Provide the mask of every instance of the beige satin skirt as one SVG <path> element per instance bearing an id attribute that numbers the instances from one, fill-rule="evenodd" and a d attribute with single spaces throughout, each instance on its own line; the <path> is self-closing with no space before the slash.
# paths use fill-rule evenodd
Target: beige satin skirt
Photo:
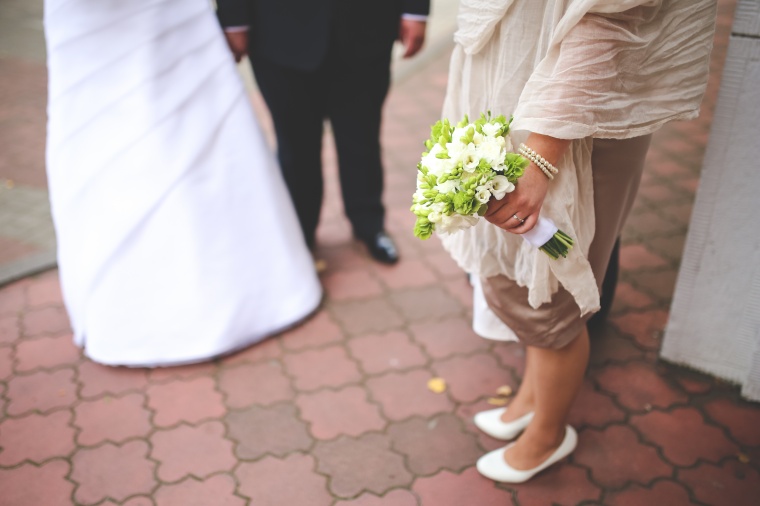
<path id="1" fill-rule="evenodd" d="M 647 135 L 624 140 L 606 139 L 593 139 L 592 166 L 594 193 L 595 234 L 589 251 L 588 259 L 600 290 L 615 242 L 619 236 L 636 197 L 651 136 Z M 511 328 L 525 345 L 557 349 L 564 347 L 579 335 L 591 314 L 581 317 L 579 308 L 571 294 L 561 286 L 549 302 L 534 310 L 528 303 L 528 290 L 507 277 L 502 275 L 482 279 L 483 292 L 489 307 L 501 320 Z"/>

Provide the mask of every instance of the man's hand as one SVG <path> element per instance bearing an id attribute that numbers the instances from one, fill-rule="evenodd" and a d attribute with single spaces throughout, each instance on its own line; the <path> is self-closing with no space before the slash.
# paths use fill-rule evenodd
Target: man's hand
<path id="1" fill-rule="evenodd" d="M 425 38 L 426 22 L 417 20 L 405 19 L 401 19 L 398 40 L 401 42 L 405 49 L 403 56 L 403 58 L 408 58 L 415 55 L 422 48 Z"/>
<path id="2" fill-rule="evenodd" d="M 224 32 L 228 45 L 235 59 L 235 61 L 239 63 L 243 57 L 247 55 L 248 41 L 248 30 L 234 30 Z"/>

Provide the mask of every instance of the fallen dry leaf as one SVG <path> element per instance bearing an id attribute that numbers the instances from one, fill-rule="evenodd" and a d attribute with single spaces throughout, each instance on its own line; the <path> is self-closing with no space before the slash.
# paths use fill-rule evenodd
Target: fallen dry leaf
<path id="1" fill-rule="evenodd" d="M 427 385 L 428 389 L 435 393 L 444 393 L 447 387 L 445 380 L 443 378 L 435 377 L 428 380 Z"/>

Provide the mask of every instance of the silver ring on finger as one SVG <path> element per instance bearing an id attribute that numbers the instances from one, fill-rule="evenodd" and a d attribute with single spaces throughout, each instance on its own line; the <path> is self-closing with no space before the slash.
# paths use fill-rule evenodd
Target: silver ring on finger
<path id="1" fill-rule="evenodd" d="M 513 214 L 512 218 L 516 219 L 516 220 L 520 221 L 521 224 L 525 222 L 525 219 L 523 219 L 517 216 L 516 214 L 517 213 Z"/>

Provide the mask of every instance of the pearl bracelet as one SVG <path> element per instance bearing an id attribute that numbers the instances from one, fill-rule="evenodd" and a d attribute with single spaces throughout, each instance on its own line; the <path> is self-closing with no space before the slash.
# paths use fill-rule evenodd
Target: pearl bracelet
<path id="1" fill-rule="evenodd" d="M 553 180 L 555 175 L 558 173 L 558 169 L 555 167 L 536 152 L 523 143 L 521 143 L 518 150 L 519 154 L 523 155 L 541 169 L 548 179 Z"/>

